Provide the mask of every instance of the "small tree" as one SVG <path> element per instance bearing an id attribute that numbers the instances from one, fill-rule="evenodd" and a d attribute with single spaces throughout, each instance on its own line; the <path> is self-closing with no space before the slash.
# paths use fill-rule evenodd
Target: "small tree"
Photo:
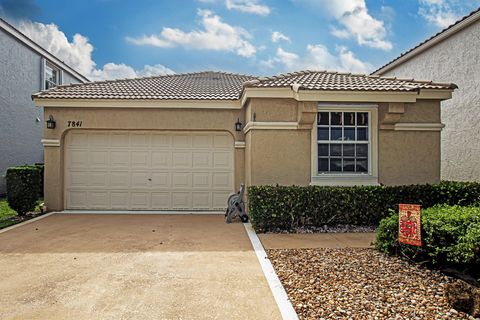
<path id="1" fill-rule="evenodd" d="M 21 216 L 33 210 L 34 210 L 36 203 L 39 198 L 39 186 L 41 183 L 41 169 L 37 166 L 23 166 L 19 167 L 12 167 L 8 169 L 6 174 L 7 192 L 7 199 L 9 206 Z"/>

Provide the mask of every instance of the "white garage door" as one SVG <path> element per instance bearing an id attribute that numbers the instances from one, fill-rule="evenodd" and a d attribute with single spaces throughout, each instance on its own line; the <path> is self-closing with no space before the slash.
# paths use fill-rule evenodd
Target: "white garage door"
<path id="1" fill-rule="evenodd" d="M 141 131 L 85 131 L 77 130 L 69 132 L 65 139 L 65 194 L 67 209 L 143 210 L 217 210 L 225 208 L 228 195 L 233 189 L 234 170 L 233 151 L 233 139 L 228 133 L 212 132 L 163 132 Z"/>

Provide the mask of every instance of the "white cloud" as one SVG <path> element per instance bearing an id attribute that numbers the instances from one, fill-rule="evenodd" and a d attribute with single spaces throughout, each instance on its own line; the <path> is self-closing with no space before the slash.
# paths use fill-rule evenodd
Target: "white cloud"
<path id="1" fill-rule="evenodd" d="M 339 25 L 339 27 L 332 27 L 331 31 L 334 36 L 345 39 L 348 38 L 354 38 L 358 44 L 387 51 L 392 49 L 392 43 L 386 39 L 387 35 L 387 31 L 385 27 L 384 22 L 375 18 L 369 14 L 368 9 L 364 0 L 344 0 L 340 1 L 324 0 L 295 0 L 298 2 L 306 3 L 326 11 L 330 15 L 334 17 Z"/>
<path id="2" fill-rule="evenodd" d="M 202 3 L 211 4 L 223 3 L 228 10 L 234 10 L 239 11 L 245 13 L 258 14 L 256 15 L 266 16 L 270 14 L 271 10 L 267 5 L 261 4 L 259 0 L 196 0 Z"/>
<path id="3" fill-rule="evenodd" d="M 288 42 L 291 42 L 290 38 L 282 33 L 277 31 L 273 31 L 272 34 L 271 38 L 273 43 L 279 42 L 281 40 Z"/>
<path id="4" fill-rule="evenodd" d="M 456 22 L 461 17 L 463 12 L 468 9 L 464 8 L 465 2 L 460 3 L 454 0 L 419 0 L 419 13 L 427 22 L 435 25 L 441 28 L 445 28 Z"/>
<path id="5" fill-rule="evenodd" d="M 277 50 L 275 57 L 267 60 L 261 61 L 261 66 L 272 69 L 278 66 L 288 72 L 302 70 L 327 70 L 360 73 L 369 73 L 374 67 L 370 64 L 360 60 L 350 51 L 346 47 L 340 46 L 336 49 L 336 55 L 329 52 L 328 48 L 320 44 L 308 45 L 304 56 L 300 56 L 295 53 L 286 51 L 280 47 Z"/>
<path id="6" fill-rule="evenodd" d="M 263 16 L 269 15 L 271 11 L 269 7 L 265 5 L 261 4 L 256 0 L 226 0 L 225 2 L 227 9 L 232 10 L 236 10 L 242 12 L 255 14 Z"/>
<path id="7" fill-rule="evenodd" d="M 198 10 L 198 14 L 201 18 L 202 30 L 195 30 L 188 32 L 175 28 L 164 27 L 159 35 L 144 36 L 137 38 L 127 37 L 127 41 L 133 44 L 140 45 L 149 45 L 159 47 L 166 47 L 183 46 L 184 48 L 199 49 L 222 51 L 232 51 L 241 56 L 246 57 L 251 57 L 255 55 L 257 49 L 247 40 L 252 37 L 247 31 L 241 28 L 232 26 L 224 22 L 219 16 L 208 10 Z"/>
<path id="8" fill-rule="evenodd" d="M 27 36 L 71 67 L 92 80 L 97 80 L 123 78 L 132 78 L 141 76 L 160 75 L 175 73 L 173 71 L 159 64 L 153 66 L 147 65 L 141 70 L 136 70 L 130 66 L 123 64 L 107 63 L 100 69 L 96 69 L 96 64 L 92 58 L 93 46 L 86 37 L 80 34 L 75 34 L 71 42 L 61 30 L 54 24 L 45 24 L 24 20 L 19 22 L 17 27 Z"/>

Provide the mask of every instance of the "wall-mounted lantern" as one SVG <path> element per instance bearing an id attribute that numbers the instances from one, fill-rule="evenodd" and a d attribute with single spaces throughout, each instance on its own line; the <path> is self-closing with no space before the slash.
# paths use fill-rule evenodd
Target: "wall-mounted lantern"
<path id="1" fill-rule="evenodd" d="M 242 124 L 238 118 L 237 121 L 235 124 L 235 130 L 237 131 L 241 131 L 242 129 Z"/>
<path id="2" fill-rule="evenodd" d="M 48 120 L 46 122 L 48 130 L 49 129 L 55 129 L 56 123 L 52 115 L 50 115 Z"/>

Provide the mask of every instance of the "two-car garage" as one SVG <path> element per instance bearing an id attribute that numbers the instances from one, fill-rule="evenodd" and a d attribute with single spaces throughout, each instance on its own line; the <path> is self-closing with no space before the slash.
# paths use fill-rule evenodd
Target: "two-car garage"
<path id="1" fill-rule="evenodd" d="M 91 130 L 74 129 L 68 132 L 64 139 L 64 175 L 65 209 L 126 210 L 220 210 L 225 208 L 228 195 L 234 190 L 234 144 L 232 134 L 225 132 L 187 131 Z"/>

